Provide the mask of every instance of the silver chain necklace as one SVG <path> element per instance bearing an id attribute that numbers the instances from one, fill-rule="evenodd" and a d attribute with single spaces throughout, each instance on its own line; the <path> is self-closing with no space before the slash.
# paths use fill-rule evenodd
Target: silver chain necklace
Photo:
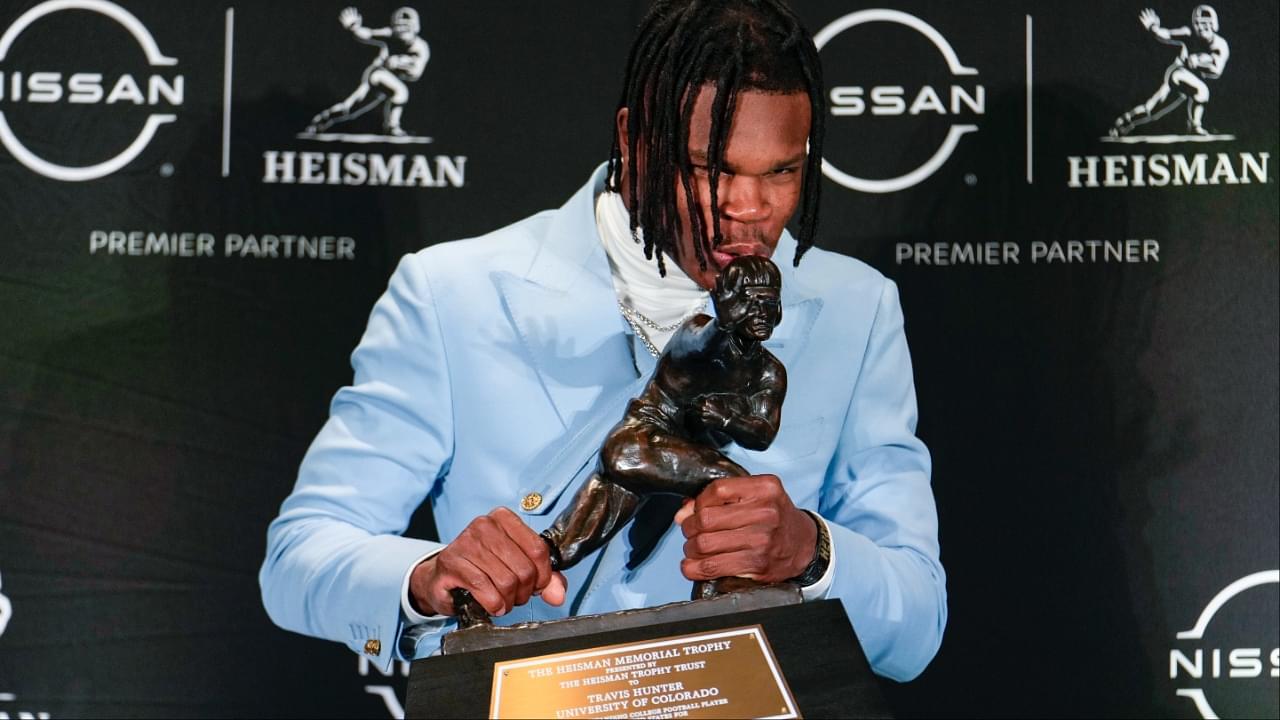
<path id="1" fill-rule="evenodd" d="M 661 326 L 638 311 L 624 304 L 619 300 L 617 304 L 625 319 L 635 332 L 649 353 L 655 358 L 660 358 L 661 352 L 641 325 L 648 327 L 654 331 L 663 333 L 675 331 L 690 318 L 704 310 L 707 304 L 705 299 L 699 306 L 672 324 L 665 326 Z"/>

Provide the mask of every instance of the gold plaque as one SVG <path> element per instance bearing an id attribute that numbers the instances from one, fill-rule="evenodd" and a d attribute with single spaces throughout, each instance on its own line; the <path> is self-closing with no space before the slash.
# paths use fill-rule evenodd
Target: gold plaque
<path id="1" fill-rule="evenodd" d="M 757 625 L 494 663 L 490 718 L 552 718 L 558 720 L 586 718 L 798 718 L 798 710 L 761 626 Z"/>

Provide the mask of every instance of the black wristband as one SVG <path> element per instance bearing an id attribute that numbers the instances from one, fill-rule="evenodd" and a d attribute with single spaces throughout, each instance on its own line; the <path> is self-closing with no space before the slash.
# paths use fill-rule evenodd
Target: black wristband
<path id="1" fill-rule="evenodd" d="M 814 512 L 806 510 L 805 511 L 815 523 L 817 532 L 815 553 L 812 560 L 802 573 L 790 580 L 802 587 L 808 587 L 816 583 L 825 575 L 830 563 L 831 553 L 831 538 L 824 520 Z"/>

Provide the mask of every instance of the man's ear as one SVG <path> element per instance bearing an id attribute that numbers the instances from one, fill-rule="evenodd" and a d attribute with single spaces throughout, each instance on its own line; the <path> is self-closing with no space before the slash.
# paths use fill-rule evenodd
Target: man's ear
<path id="1" fill-rule="evenodd" d="M 615 118 L 616 130 L 619 140 L 622 162 L 625 168 L 630 160 L 629 155 L 630 149 L 628 125 L 629 113 L 628 108 L 624 107 L 618 110 Z"/>

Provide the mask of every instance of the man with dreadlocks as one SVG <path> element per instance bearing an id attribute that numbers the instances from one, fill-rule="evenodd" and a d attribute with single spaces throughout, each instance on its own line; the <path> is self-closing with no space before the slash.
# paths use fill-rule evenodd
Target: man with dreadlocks
<path id="1" fill-rule="evenodd" d="M 938 649 L 946 617 L 945 577 L 940 563 L 928 452 L 915 435 L 915 392 L 895 284 L 856 260 L 814 248 L 825 103 L 819 61 L 811 36 L 781 0 L 658 0 L 639 26 L 615 115 L 612 157 L 565 205 L 477 239 L 433 246 L 404 258 L 372 313 L 366 333 L 352 357 L 355 380 L 335 396 L 328 421 L 302 462 L 296 487 L 271 526 L 260 580 L 268 613 L 284 628 L 345 642 L 380 665 L 431 654 L 454 622 L 453 590 L 465 590 L 501 624 L 662 604 L 689 597 L 691 583 L 727 576 L 801 583 L 806 599 L 841 599 L 875 672 L 903 681 L 919 674 Z M 750 254 L 778 259 L 783 319 L 764 346 L 787 368 L 786 412 L 767 451 L 728 446 L 724 456 L 753 475 L 716 478 L 684 503 L 647 502 L 632 525 L 561 573 L 540 536 L 591 476 L 603 439 L 654 372 L 657 357 L 685 318 L 710 309 L 707 294 L 733 259 Z M 443 544 L 401 537 L 415 508 L 429 498 Z M 797 237 L 784 228 L 798 214 Z"/>

